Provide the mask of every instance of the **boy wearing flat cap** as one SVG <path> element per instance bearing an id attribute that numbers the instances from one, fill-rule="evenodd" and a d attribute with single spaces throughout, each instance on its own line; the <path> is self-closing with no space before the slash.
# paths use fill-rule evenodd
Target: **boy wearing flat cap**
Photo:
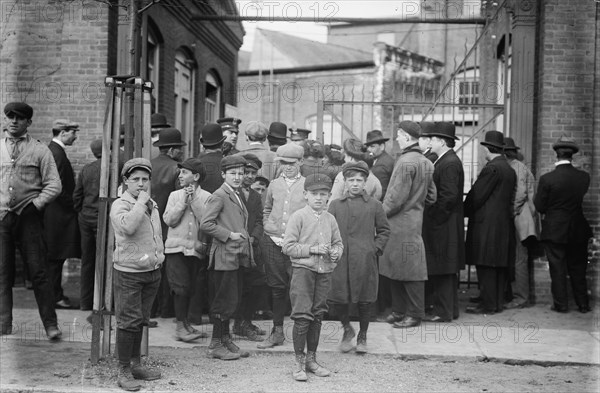
<path id="1" fill-rule="evenodd" d="M 306 202 L 303 194 L 305 178 L 300 174 L 300 167 L 304 149 L 299 145 L 291 143 L 278 147 L 276 160 L 280 163 L 281 175 L 270 183 L 267 192 L 264 208 L 263 220 L 264 226 L 264 234 L 261 246 L 263 251 L 267 284 L 271 288 L 273 307 L 273 329 L 267 339 L 256 345 L 260 349 L 271 348 L 275 346 L 282 345 L 285 339 L 283 328 L 284 316 L 287 309 L 287 298 L 289 291 L 291 264 L 289 257 L 282 252 L 283 239 L 289 219 L 294 212 L 305 206 Z"/>
<path id="2" fill-rule="evenodd" d="M 113 253 L 115 314 L 117 325 L 116 343 L 119 361 L 118 385 L 125 390 L 138 390 L 142 387 L 136 380 L 158 380 L 161 376 L 159 371 L 149 369 L 141 365 L 141 352 L 142 326 L 148 325 L 152 304 L 159 288 L 161 277 L 161 266 L 165 257 L 158 207 L 147 192 L 153 168 L 149 160 L 142 158 L 133 158 L 125 163 L 121 172 L 127 190 L 111 205 L 110 218 L 115 234 L 115 249 Z"/>
<path id="3" fill-rule="evenodd" d="M 45 246 L 43 238 L 43 209 L 61 193 L 62 186 L 56 164 L 48 147 L 28 135 L 28 128 L 32 123 L 33 108 L 24 102 L 12 102 L 5 105 L 3 127 L 6 131 L 6 137 L 0 139 L 0 175 L 2 180 L 0 184 L 0 335 L 12 334 L 13 323 L 12 312 L 13 301 L 12 292 L 15 262 L 15 243 L 21 243 L 22 256 L 32 279 L 40 316 L 49 339 L 59 340 L 62 334 L 58 328 L 53 290 L 49 279 L 45 261 Z"/>
<path id="4" fill-rule="evenodd" d="M 332 275 L 332 286 L 329 296 L 329 300 L 336 305 L 335 310 L 344 328 L 344 333 L 340 348 L 341 352 L 349 352 L 353 347 L 351 341 L 356 334 L 350 322 L 349 311 L 350 304 L 358 304 L 358 309 L 360 328 L 357 340 L 356 353 L 367 353 L 367 330 L 369 325 L 371 304 L 377 300 L 379 277 L 377 258 L 382 255 L 390 234 L 389 224 L 381 203 L 366 193 L 364 187 L 369 171 L 368 165 L 362 161 L 343 164 L 342 171 L 348 192 L 339 199 L 332 201 L 329 207 L 329 212 L 336 218 L 341 234 L 345 251 Z"/>
<path id="5" fill-rule="evenodd" d="M 212 319 L 213 327 L 212 339 L 209 348 L 209 355 L 213 358 L 225 360 L 232 360 L 250 356 L 247 351 L 243 351 L 232 342 L 229 330 L 230 319 L 233 315 L 237 307 L 241 290 L 239 272 L 241 267 L 250 267 L 252 262 L 251 258 L 250 241 L 247 229 L 248 212 L 241 198 L 240 193 L 246 161 L 243 157 L 236 155 L 224 157 L 221 161 L 221 167 L 224 183 L 208 198 L 200 226 L 200 230 L 213 238 L 209 258 L 209 282 L 211 297 L 210 315 Z"/>
<path id="6" fill-rule="evenodd" d="M 282 247 L 283 253 L 290 257 L 292 265 L 292 277 L 290 285 L 290 297 L 292 308 L 291 317 L 294 321 L 293 334 L 293 341 L 296 360 L 296 367 L 293 372 L 293 378 L 297 381 L 307 381 L 307 371 L 321 377 L 330 376 L 330 371 L 317 363 L 316 356 L 322 321 L 328 309 L 327 298 L 331 283 L 331 274 L 343 252 L 343 243 L 335 217 L 326 211 L 332 185 L 331 178 L 323 174 L 312 174 L 307 177 L 304 183 L 304 197 L 308 205 L 292 214 L 286 228 Z M 305 346 L 308 351 L 305 356 Z"/>
<path id="7" fill-rule="evenodd" d="M 206 336 L 192 327 L 188 321 L 188 313 L 193 292 L 202 288 L 194 288 L 199 269 L 203 267 L 202 262 L 207 254 L 208 239 L 202 235 L 198 228 L 203 214 L 205 204 L 211 194 L 201 188 L 199 184 L 207 174 L 200 160 L 196 158 L 191 158 L 177 165 L 180 171 L 178 177 L 181 189 L 171 192 L 163 216 L 163 220 L 169 228 L 165 246 L 165 252 L 167 261 L 166 270 L 170 288 L 173 298 L 176 320 L 175 338 L 180 341 L 189 342 Z"/>

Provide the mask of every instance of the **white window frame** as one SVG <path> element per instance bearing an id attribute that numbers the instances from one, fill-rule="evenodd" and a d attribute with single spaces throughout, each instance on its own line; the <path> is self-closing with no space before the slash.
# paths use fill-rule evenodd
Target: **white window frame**
<path id="1" fill-rule="evenodd" d="M 193 60 L 189 58 L 184 51 L 178 50 L 175 57 L 175 71 L 174 76 L 175 80 L 174 87 L 175 115 L 175 127 L 181 131 L 183 140 L 188 144 L 184 148 L 184 156 L 189 157 L 193 155 L 193 151 L 194 109 L 195 84 L 194 80 L 195 72 L 195 67 L 193 67 Z"/>

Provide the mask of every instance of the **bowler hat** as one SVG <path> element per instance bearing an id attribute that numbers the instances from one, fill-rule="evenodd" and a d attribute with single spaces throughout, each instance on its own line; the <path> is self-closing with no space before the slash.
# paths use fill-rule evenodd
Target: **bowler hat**
<path id="1" fill-rule="evenodd" d="M 452 139 L 459 140 L 455 135 L 456 128 L 454 124 L 450 122 L 434 122 L 432 130 L 427 132 L 428 136 L 435 136 L 439 137 Z M 423 130 L 423 123 L 420 124 Z"/>
<path id="2" fill-rule="evenodd" d="M 179 146 L 183 146 L 187 144 L 181 140 L 181 133 L 178 129 L 174 128 L 165 128 L 160 130 L 159 135 L 159 139 L 153 143 L 154 146 L 158 147 Z"/>
<path id="3" fill-rule="evenodd" d="M 505 139 L 504 137 L 504 150 L 513 150 L 515 151 L 520 149 L 520 147 L 516 146 L 515 143 L 514 139 L 510 137 L 506 137 Z"/>
<path id="4" fill-rule="evenodd" d="M 151 115 L 151 128 L 167 128 L 172 126 L 167 122 L 167 119 L 165 115 L 157 112 Z"/>
<path id="5" fill-rule="evenodd" d="M 152 172 L 152 166 L 149 160 L 144 158 L 138 157 L 129 160 L 124 164 L 121 173 L 122 176 L 126 176 L 136 169 L 142 169 L 150 173 Z"/>
<path id="6" fill-rule="evenodd" d="M 287 128 L 286 124 L 279 122 L 272 122 L 269 127 L 269 133 L 268 135 L 269 139 L 273 139 L 285 141 L 287 138 Z"/>
<path id="7" fill-rule="evenodd" d="M 254 154 L 250 153 L 244 153 L 246 154 L 242 154 L 242 156 L 246 161 L 246 166 L 254 169 L 258 170 L 262 168 L 262 163 L 260 159 Z"/>
<path id="8" fill-rule="evenodd" d="M 259 121 L 250 121 L 247 125 L 245 131 L 246 135 L 260 140 L 264 140 L 268 134 L 268 130 L 265 124 Z"/>
<path id="9" fill-rule="evenodd" d="M 501 132 L 493 130 L 486 132 L 486 133 L 484 137 L 484 141 L 479 143 L 482 145 L 485 146 L 497 147 L 495 148 L 503 149 L 504 147 L 504 136 Z"/>
<path id="10" fill-rule="evenodd" d="M 398 127 L 410 135 L 414 138 L 419 138 L 421 135 L 421 127 L 417 123 L 410 121 L 401 121 Z"/>
<path id="11" fill-rule="evenodd" d="M 312 131 L 305 129 L 301 129 L 299 128 L 295 129 L 289 128 L 290 134 L 290 139 L 293 141 L 297 141 L 304 140 L 308 139 L 308 134 L 312 132 Z"/>
<path id="12" fill-rule="evenodd" d="M 196 173 L 200 175 L 200 181 L 204 180 L 206 176 L 206 171 L 204 165 L 203 165 L 201 160 L 197 158 L 190 158 L 182 162 L 177 164 L 178 169 L 179 168 L 184 168 L 189 170 L 193 173 L 196 174 Z"/>
<path id="13" fill-rule="evenodd" d="M 328 176 L 324 174 L 317 173 L 311 174 L 306 177 L 304 185 L 304 190 L 309 191 L 323 190 L 331 191 L 333 183 L 332 179 Z"/>
<path id="14" fill-rule="evenodd" d="M 201 132 L 201 136 L 200 141 L 204 147 L 211 147 L 219 145 L 227 138 L 222 135 L 224 134 L 220 125 L 215 123 L 207 123 L 203 128 Z"/>
<path id="15" fill-rule="evenodd" d="M 221 127 L 223 131 L 229 131 L 233 132 L 238 133 L 239 131 L 238 127 L 242 120 L 237 118 L 231 117 L 227 117 L 225 118 L 221 118 L 217 120 L 217 122 Z"/>
<path id="16" fill-rule="evenodd" d="M 579 151 L 579 147 L 576 143 L 574 139 L 565 135 L 562 135 L 552 146 L 553 150 L 555 150 L 555 151 L 559 148 L 568 148 L 573 150 L 573 153 L 577 153 Z"/>
<path id="17" fill-rule="evenodd" d="M 389 138 L 385 138 L 380 130 L 372 130 L 367 133 L 367 139 L 364 145 L 368 146 L 371 144 L 377 143 L 379 144 L 384 143 L 389 140 Z"/>
<path id="18" fill-rule="evenodd" d="M 221 163 L 221 172 L 225 172 L 230 169 L 246 166 L 247 162 L 243 156 L 237 155 L 232 155 L 222 158 Z"/>
<path id="19" fill-rule="evenodd" d="M 23 102 L 11 102 L 5 105 L 4 110 L 5 115 L 10 115 L 8 114 L 13 113 L 21 117 L 27 119 L 31 119 L 33 114 L 33 108 L 27 104 Z"/>
<path id="20" fill-rule="evenodd" d="M 421 129 L 420 136 L 421 137 L 431 137 L 435 130 L 435 123 L 431 122 L 427 122 L 423 121 L 423 122 L 418 123 Z"/>

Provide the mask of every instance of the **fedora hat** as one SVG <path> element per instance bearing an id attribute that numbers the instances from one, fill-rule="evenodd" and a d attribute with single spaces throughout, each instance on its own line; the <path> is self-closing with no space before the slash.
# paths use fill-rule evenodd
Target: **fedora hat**
<path id="1" fill-rule="evenodd" d="M 187 144 L 181 140 L 181 133 L 178 129 L 174 128 L 165 128 L 160 130 L 159 135 L 159 139 L 153 143 L 153 146 L 159 147 L 178 146 L 184 146 Z"/>
<path id="2" fill-rule="evenodd" d="M 573 153 L 577 153 L 579 151 L 579 147 L 576 143 L 574 139 L 565 135 L 562 135 L 552 146 L 553 150 L 555 150 L 555 151 L 559 148 L 568 148 L 573 150 Z"/>
<path id="3" fill-rule="evenodd" d="M 151 115 L 151 128 L 168 128 L 172 126 L 167 122 L 167 119 L 165 115 L 157 112 Z"/>
<path id="4" fill-rule="evenodd" d="M 486 146 L 490 146 L 502 149 L 504 148 L 504 136 L 501 132 L 493 130 L 494 131 L 490 131 L 486 132 L 483 142 L 480 142 L 481 145 Z"/>
<path id="5" fill-rule="evenodd" d="M 222 135 L 224 134 L 220 125 L 215 123 L 208 123 L 202 128 L 200 141 L 204 147 L 209 147 L 216 146 L 222 143 L 227 138 Z"/>
<path id="6" fill-rule="evenodd" d="M 433 136 L 447 138 L 456 140 L 460 140 L 455 134 L 456 128 L 454 124 L 449 122 L 434 122 L 430 132 L 429 130 L 427 133 L 427 136 Z M 424 123 L 421 123 L 422 128 Z"/>
<path id="7" fill-rule="evenodd" d="M 520 147 L 516 146 L 514 139 L 510 137 L 506 137 L 505 139 L 504 137 L 504 150 L 513 150 L 515 151 L 520 149 Z"/>
<path id="8" fill-rule="evenodd" d="M 389 140 L 389 138 L 385 138 L 380 130 L 372 130 L 367 133 L 367 138 L 365 144 L 367 146 L 374 143 L 378 143 L 379 144 L 384 143 Z"/>
<path id="9" fill-rule="evenodd" d="M 279 122 L 272 122 L 269 127 L 268 138 L 271 139 L 286 141 L 287 137 L 287 128 L 286 124 Z"/>

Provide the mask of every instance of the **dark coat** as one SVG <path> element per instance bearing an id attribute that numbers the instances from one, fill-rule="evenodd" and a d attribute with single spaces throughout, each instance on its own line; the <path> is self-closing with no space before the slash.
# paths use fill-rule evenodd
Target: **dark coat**
<path id="1" fill-rule="evenodd" d="M 62 186 L 62 190 L 59 196 L 52 202 L 47 205 L 44 212 L 44 227 L 45 239 L 47 247 L 47 258 L 52 259 L 81 258 L 80 237 L 80 232 L 78 222 L 78 215 L 74 207 L 73 194 L 75 187 L 75 176 L 70 162 L 63 148 L 53 140 L 48 146 L 55 160 L 61 181 Z"/>
<path id="2" fill-rule="evenodd" d="M 466 260 L 468 264 L 495 267 L 510 267 L 510 262 L 514 260 L 514 246 L 515 240 L 513 214 L 513 203 L 516 184 L 516 175 L 504 156 L 498 156 L 486 164 L 475 181 L 464 202 L 464 215 L 469 218 L 466 242 Z"/>
<path id="3" fill-rule="evenodd" d="M 180 188 L 178 179 L 179 171 L 177 166 L 177 162 L 167 155 L 161 153 L 159 156 L 151 160 L 152 167 L 151 186 L 151 198 L 158 204 L 158 210 L 161 222 L 162 233 L 163 239 L 167 239 L 168 227 L 162 218 L 168 201 L 169 195 L 174 191 Z"/>
<path id="4" fill-rule="evenodd" d="M 248 212 L 244 204 L 240 205 L 235 194 L 228 185 L 224 184 L 218 189 L 207 200 L 199 229 L 213 238 L 210 253 L 209 268 L 219 271 L 227 271 L 238 270 L 240 266 L 249 267 L 250 263 L 249 237 L 247 229 Z M 245 238 L 234 242 L 229 237 L 232 232 L 241 233 Z"/>
<path id="5" fill-rule="evenodd" d="M 371 172 L 378 178 L 381 184 L 382 188 L 382 195 L 381 199 L 383 200 L 385 196 L 394 168 L 394 159 L 384 150 L 381 155 L 375 160 L 375 162 L 371 168 Z"/>
<path id="6" fill-rule="evenodd" d="M 343 242 L 343 254 L 332 274 L 332 282 L 328 300 L 336 303 L 347 304 L 362 302 L 376 302 L 378 290 L 378 273 L 377 256 L 382 255 L 390 234 L 390 227 L 381 203 L 363 192 L 362 197 L 350 197 L 346 195 L 332 202 L 328 211 L 336 218 Z"/>
<path id="7" fill-rule="evenodd" d="M 404 281 L 427 281 L 427 267 L 425 249 L 421 235 L 424 205 L 435 203 L 436 199 L 436 189 L 432 176 L 434 169 L 433 163 L 423 156 L 417 145 L 413 145 L 404 149 L 395 165 L 383 206 L 390 225 L 391 235 L 379 264 L 381 274 L 393 280 Z"/>
<path id="8" fill-rule="evenodd" d="M 79 220 L 94 225 L 98 222 L 99 191 L 101 170 L 101 159 L 97 159 L 97 160 L 86 165 L 82 169 L 78 177 L 75 190 L 73 195 L 74 207 L 77 212 L 79 212 Z"/>
<path id="9" fill-rule="evenodd" d="M 263 209 L 262 198 L 260 194 L 254 190 L 250 188 L 248 198 L 246 199 L 244 192 L 240 190 L 240 196 L 242 201 L 245 205 L 248 213 L 248 221 L 247 228 L 249 236 L 254 239 L 252 243 L 253 259 L 257 266 L 253 270 L 251 285 L 262 285 L 266 284 L 264 274 L 263 259 L 261 253 L 260 241 L 262 238 L 264 233 L 263 226 Z"/>
<path id="10" fill-rule="evenodd" d="M 453 150 L 448 150 L 434 165 L 433 179 L 437 190 L 437 200 L 435 204 L 425 207 L 423 222 L 423 238 L 426 248 L 428 276 L 458 273 L 465 265 L 463 199 L 464 173 L 461 161 Z"/>
<path id="11" fill-rule="evenodd" d="M 584 196 L 590 186 L 590 174 L 577 169 L 570 164 L 560 164 L 552 171 L 540 177 L 538 188 L 534 201 L 537 211 L 545 215 L 542 220 L 542 229 L 540 237 L 541 241 L 548 241 L 561 244 L 585 242 L 594 235 L 583 213 L 582 205 Z"/>
<path id="12" fill-rule="evenodd" d="M 220 151 L 213 152 L 203 153 L 198 157 L 202 163 L 206 171 L 206 177 L 200 184 L 201 188 L 213 194 L 224 182 L 221 172 L 221 161 L 223 157 L 223 153 Z"/>

